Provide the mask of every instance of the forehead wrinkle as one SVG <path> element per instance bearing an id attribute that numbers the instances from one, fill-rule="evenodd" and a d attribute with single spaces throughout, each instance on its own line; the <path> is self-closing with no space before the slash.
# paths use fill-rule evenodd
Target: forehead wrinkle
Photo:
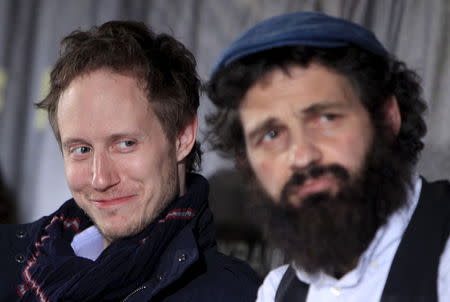
<path id="1" fill-rule="evenodd" d="M 294 114 L 299 117 L 300 117 L 305 114 L 322 112 L 323 111 L 333 109 L 342 109 L 350 107 L 349 103 L 345 101 L 335 100 L 324 100 L 318 102 L 312 103 L 305 107 L 298 110 L 294 111 Z"/>

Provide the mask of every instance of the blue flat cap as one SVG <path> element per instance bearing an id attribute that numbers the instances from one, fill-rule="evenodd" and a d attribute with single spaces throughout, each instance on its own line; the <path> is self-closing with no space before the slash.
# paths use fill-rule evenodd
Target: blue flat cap
<path id="1" fill-rule="evenodd" d="M 273 17 L 262 22 L 249 29 L 234 41 L 231 45 L 223 54 L 213 67 L 212 74 L 233 62 L 245 56 L 266 50 L 279 47 L 299 45 L 318 47 L 333 48 L 353 45 L 361 48 L 376 55 L 387 56 L 388 53 L 372 32 L 357 24 L 346 20 L 337 18 L 314 12 L 297 12 Z"/>

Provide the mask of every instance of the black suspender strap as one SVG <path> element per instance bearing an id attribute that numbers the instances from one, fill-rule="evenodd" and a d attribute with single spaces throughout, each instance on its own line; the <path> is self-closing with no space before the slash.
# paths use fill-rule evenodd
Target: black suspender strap
<path id="1" fill-rule="evenodd" d="M 306 299 L 309 287 L 308 285 L 300 281 L 296 276 L 295 271 L 290 264 L 288 268 L 283 276 L 276 293 L 275 302 L 302 302 L 306 301 Z"/>
<path id="2" fill-rule="evenodd" d="M 409 224 L 406 229 L 395 256 L 384 289 L 381 301 L 384 302 L 402 301 L 409 302 L 433 302 L 438 301 L 437 294 L 437 282 L 440 256 L 449 237 L 450 227 L 450 185 L 443 181 L 430 184 L 423 179 L 421 195 L 418 204 Z"/>

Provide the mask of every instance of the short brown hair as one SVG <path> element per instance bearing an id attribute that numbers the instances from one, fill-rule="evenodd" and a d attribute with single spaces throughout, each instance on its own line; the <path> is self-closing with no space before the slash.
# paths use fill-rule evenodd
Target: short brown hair
<path id="1" fill-rule="evenodd" d="M 47 110 L 50 123 L 58 143 L 62 143 L 57 122 L 57 109 L 60 96 L 75 78 L 101 68 L 107 68 L 119 73 L 131 73 L 137 80 L 143 84 L 148 95 L 148 99 L 168 138 L 172 141 L 186 124 L 196 116 L 199 103 L 199 93 L 200 81 L 196 71 L 196 61 L 191 52 L 181 43 L 169 35 L 165 34 L 157 34 L 152 31 L 142 22 L 126 21 L 111 21 L 99 26 L 95 26 L 87 31 L 76 30 L 62 40 L 60 56 L 53 68 L 50 77 L 50 89 L 48 95 L 35 106 Z M 197 141 L 186 159 L 186 165 L 188 172 L 200 168 L 201 156 L 200 146 Z"/>

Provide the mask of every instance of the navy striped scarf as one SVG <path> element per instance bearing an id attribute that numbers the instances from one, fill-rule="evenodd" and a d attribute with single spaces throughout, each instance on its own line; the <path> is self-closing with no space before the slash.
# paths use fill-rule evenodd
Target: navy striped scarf
<path id="1" fill-rule="evenodd" d="M 188 186 L 188 193 L 182 197 L 175 200 L 142 232 L 134 236 L 116 241 L 109 245 L 95 261 L 76 256 L 71 246 L 71 242 L 75 234 L 92 225 L 91 221 L 77 205 L 73 199 L 69 200 L 53 215 L 49 216 L 41 231 L 40 235 L 29 253 L 26 265 L 22 273 L 23 282 L 17 287 L 20 302 L 58 302 L 119 301 L 150 278 L 154 272 L 160 256 L 173 238 L 192 220 L 211 221 L 212 215 L 207 205 L 208 187 L 206 180 L 199 175 L 191 175 Z"/>

